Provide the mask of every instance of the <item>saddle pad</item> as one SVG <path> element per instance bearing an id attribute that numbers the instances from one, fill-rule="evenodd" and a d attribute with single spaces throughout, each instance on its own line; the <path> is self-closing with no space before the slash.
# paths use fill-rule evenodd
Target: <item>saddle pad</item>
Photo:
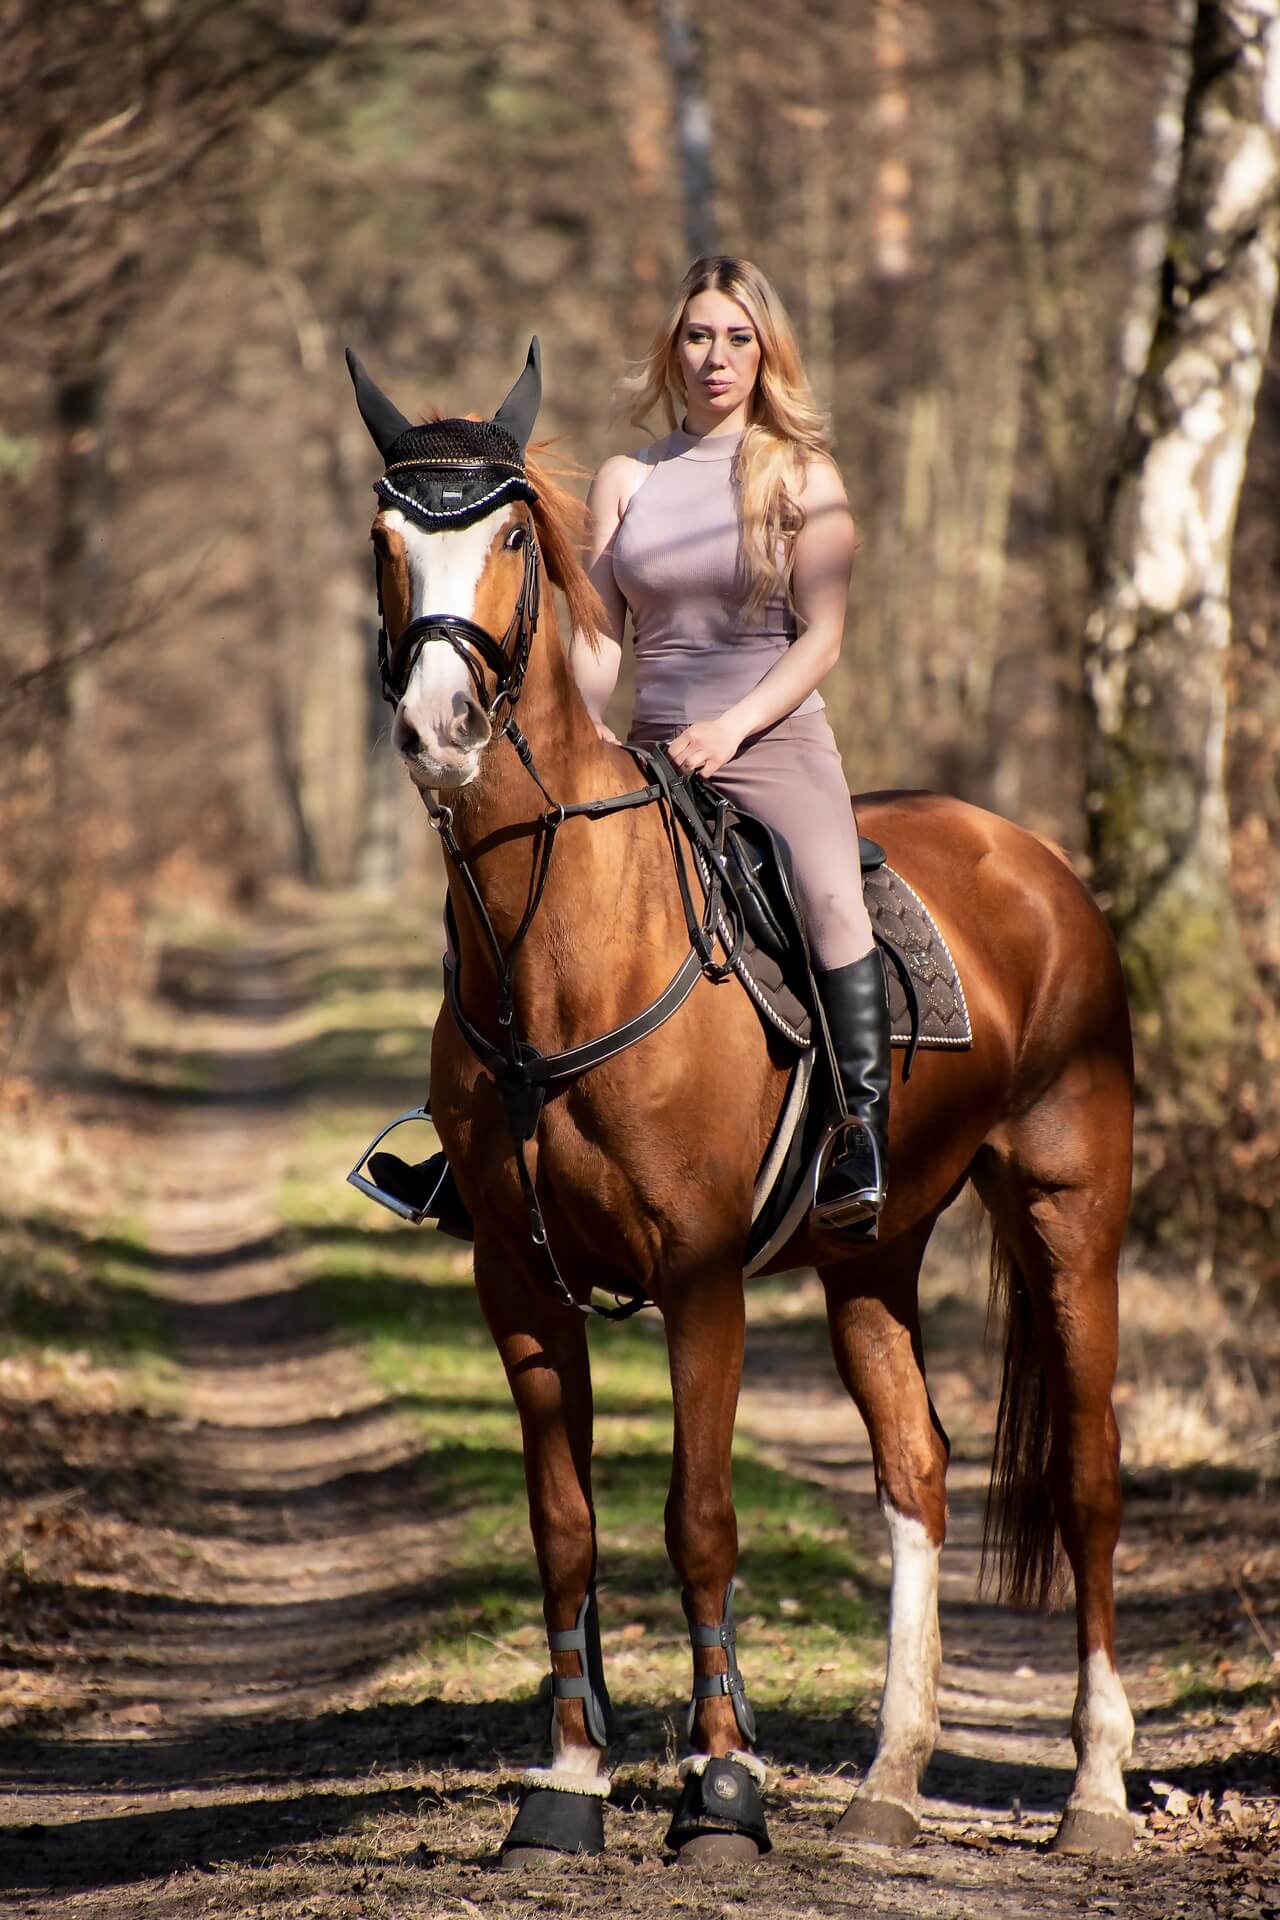
<path id="1" fill-rule="evenodd" d="M 966 1048 L 972 1045 L 971 1023 L 963 986 L 946 940 L 921 897 L 894 869 L 886 865 L 864 874 L 864 895 L 875 933 L 900 953 L 915 983 L 920 1012 L 920 1048 Z M 889 985 L 892 1038 L 895 1045 L 906 1046 L 910 1036 L 910 1022 L 904 989 L 891 963 L 886 969 Z"/>
<path id="2" fill-rule="evenodd" d="M 970 1018 L 962 983 L 946 940 L 920 896 L 893 868 L 883 865 L 864 874 L 864 895 L 874 932 L 898 952 L 914 980 L 920 1013 L 919 1048 L 967 1048 L 973 1043 Z M 761 1013 L 792 1045 L 807 1046 L 811 1038 L 811 1017 L 775 959 L 747 942 L 734 970 Z M 910 1042 L 911 1024 L 904 988 L 894 965 L 887 965 L 892 1043 L 903 1048 Z M 721 936 L 729 931 L 722 915 Z"/>

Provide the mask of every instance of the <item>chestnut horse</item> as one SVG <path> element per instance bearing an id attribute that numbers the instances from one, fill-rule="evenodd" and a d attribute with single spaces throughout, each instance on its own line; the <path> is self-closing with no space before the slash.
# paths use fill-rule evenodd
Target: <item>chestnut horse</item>
<path id="1" fill-rule="evenodd" d="M 856 799 L 858 821 L 937 916 L 965 984 L 974 1038 L 970 1051 L 921 1053 L 908 1086 L 893 1085 L 890 1195 L 873 1243 L 801 1230 L 768 1271 L 814 1266 L 823 1283 L 836 1368 L 867 1425 L 892 1552 L 888 1653 L 874 1762 L 835 1831 L 845 1839 L 904 1845 L 917 1831 L 919 1778 L 938 1737 L 938 1562 L 946 1527 L 947 1441 L 926 1385 L 916 1282 L 934 1223 L 971 1180 L 993 1223 L 993 1283 L 1008 1317 L 987 1535 L 1006 1598 L 1043 1604 L 1063 1548 L 1074 1579 L 1080 1675 L 1071 1731 L 1079 1763 L 1055 1846 L 1116 1853 L 1132 1845 L 1122 1773 L 1134 1726 L 1115 1666 L 1112 1561 L 1120 1524 L 1119 1441 L 1111 1400 L 1117 1349 L 1117 1273 L 1130 1187 L 1132 1064 L 1127 1008 L 1115 947 L 1102 915 L 1062 858 L 1038 838 L 981 809 L 929 792 L 881 792 Z M 570 500 L 522 459 L 539 388 L 535 355 L 494 422 L 438 422 L 439 429 L 503 429 L 519 446 L 488 493 L 474 493 L 483 460 L 444 452 L 422 467 L 435 485 L 456 458 L 455 490 L 431 498 L 474 501 L 461 528 L 416 510 L 409 488 L 408 422 L 353 361 L 360 410 L 388 465 L 373 533 L 390 658 L 409 627 L 418 641 L 394 676 L 393 746 L 456 849 L 448 879 L 465 1013 L 496 1044 L 499 972 L 478 901 L 504 954 L 519 945 L 512 986 L 516 1027 L 546 1054 L 582 1044 L 626 1022 L 662 994 L 690 950 L 664 811 L 656 805 L 562 819 L 548 865 L 541 857 L 553 807 L 623 795 L 643 782 L 632 756 L 600 740 L 569 670 L 550 592 L 531 632 L 529 593 L 546 576 L 565 593 L 575 628 L 593 633 L 600 614 L 580 565 Z M 554 1258 L 574 1297 L 644 1289 L 664 1320 L 675 1418 L 665 1538 L 692 1628 L 694 1692 L 686 1781 L 713 1780 L 672 1830 L 680 1858 L 765 1851 L 763 1819 L 732 1806 L 758 1776 L 727 1604 L 739 1552 L 730 1459 L 744 1345 L 744 1257 L 756 1176 L 787 1086 L 788 1062 L 739 985 L 700 977 L 681 1009 L 649 1036 L 568 1082 L 544 1107 L 526 1150 Z M 592 1398 L 585 1316 L 554 1294 L 545 1251 L 533 1243 L 508 1114 L 496 1085 L 446 1010 L 434 1028 L 431 1113 L 475 1225 L 475 1285 L 518 1411 L 554 1682 L 550 1766 L 533 1770 L 503 1857 L 509 1866 L 540 1852 L 598 1850 L 608 1714 L 593 1601 L 598 1549 L 591 1486 Z M 525 647 L 517 731 L 501 664 Z M 521 1823 L 531 1796 L 544 1812 Z"/>

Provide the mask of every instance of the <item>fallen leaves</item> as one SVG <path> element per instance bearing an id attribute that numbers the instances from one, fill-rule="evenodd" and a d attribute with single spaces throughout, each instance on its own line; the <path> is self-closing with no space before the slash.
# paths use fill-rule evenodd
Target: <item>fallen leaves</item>
<path id="1" fill-rule="evenodd" d="M 1165 1780 L 1152 1778 L 1148 1783 L 1154 1805 L 1145 1818 L 1147 1835 L 1157 1844 L 1184 1852 L 1212 1853 L 1237 1858 L 1280 1847 L 1280 1804 L 1272 1795 L 1247 1795 L 1236 1789 L 1224 1789 L 1216 1799 L 1207 1789 L 1196 1793 Z"/>

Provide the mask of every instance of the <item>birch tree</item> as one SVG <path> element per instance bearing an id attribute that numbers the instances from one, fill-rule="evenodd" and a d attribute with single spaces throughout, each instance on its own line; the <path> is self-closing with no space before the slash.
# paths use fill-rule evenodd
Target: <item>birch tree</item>
<path id="1" fill-rule="evenodd" d="M 1158 1030 L 1173 1091 L 1186 1118 L 1214 1119 L 1247 979 L 1230 901 L 1224 755 L 1231 545 L 1246 453 L 1277 292 L 1278 190 L 1280 186 L 1280 0 L 1197 0 L 1175 201 L 1161 271 L 1159 313 L 1110 482 L 1095 565 L 1093 603 L 1086 625 L 1084 676 L 1089 715 L 1087 802 L 1096 885 L 1118 933 L 1139 1015 Z"/>

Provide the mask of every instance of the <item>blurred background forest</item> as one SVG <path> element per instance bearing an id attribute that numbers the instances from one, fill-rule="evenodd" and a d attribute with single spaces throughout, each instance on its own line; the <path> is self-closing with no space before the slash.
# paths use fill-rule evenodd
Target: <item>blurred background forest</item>
<path id="1" fill-rule="evenodd" d="M 642 349 L 690 255 L 709 247 L 749 254 L 784 290 L 834 429 L 862 540 L 844 656 L 826 693 L 853 787 L 943 787 L 1059 839 L 1113 911 L 1129 964 L 1142 1061 L 1138 1227 L 1192 1266 L 1274 1278 L 1280 1234 L 1280 810 L 1275 773 L 1280 735 L 1280 370 L 1265 363 L 1235 523 L 1229 606 L 1208 644 L 1193 613 L 1135 698 L 1160 717 L 1135 764 L 1154 791 L 1166 708 L 1208 714 L 1191 808 L 1197 854 L 1180 889 L 1129 887 L 1118 852 L 1157 830 L 1114 801 L 1096 660 L 1136 393 L 1148 361 L 1176 214 L 1196 11 L 1184 1 L 785 0 L 757 9 L 666 0 L 494 0 L 483 9 L 365 0 L 8 0 L 1 6 L 0 323 L 8 372 L 0 399 L 0 1061 L 30 1073 L 50 1035 L 110 1033 L 123 998 L 145 987 L 152 916 L 191 898 L 248 912 L 279 883 L 391 890 L 428 869 L 426 824 L 381 739 L 367 534 L 374 463 L 341 360 L 349 341 L 403 408 L 491 409 L 539 332 L 547 366 L 542 429 L 584 470 L 635 437 L 610 416 L 613 382 Z M 1274 247 L 1271 186 L 1250 235 Z"/>

